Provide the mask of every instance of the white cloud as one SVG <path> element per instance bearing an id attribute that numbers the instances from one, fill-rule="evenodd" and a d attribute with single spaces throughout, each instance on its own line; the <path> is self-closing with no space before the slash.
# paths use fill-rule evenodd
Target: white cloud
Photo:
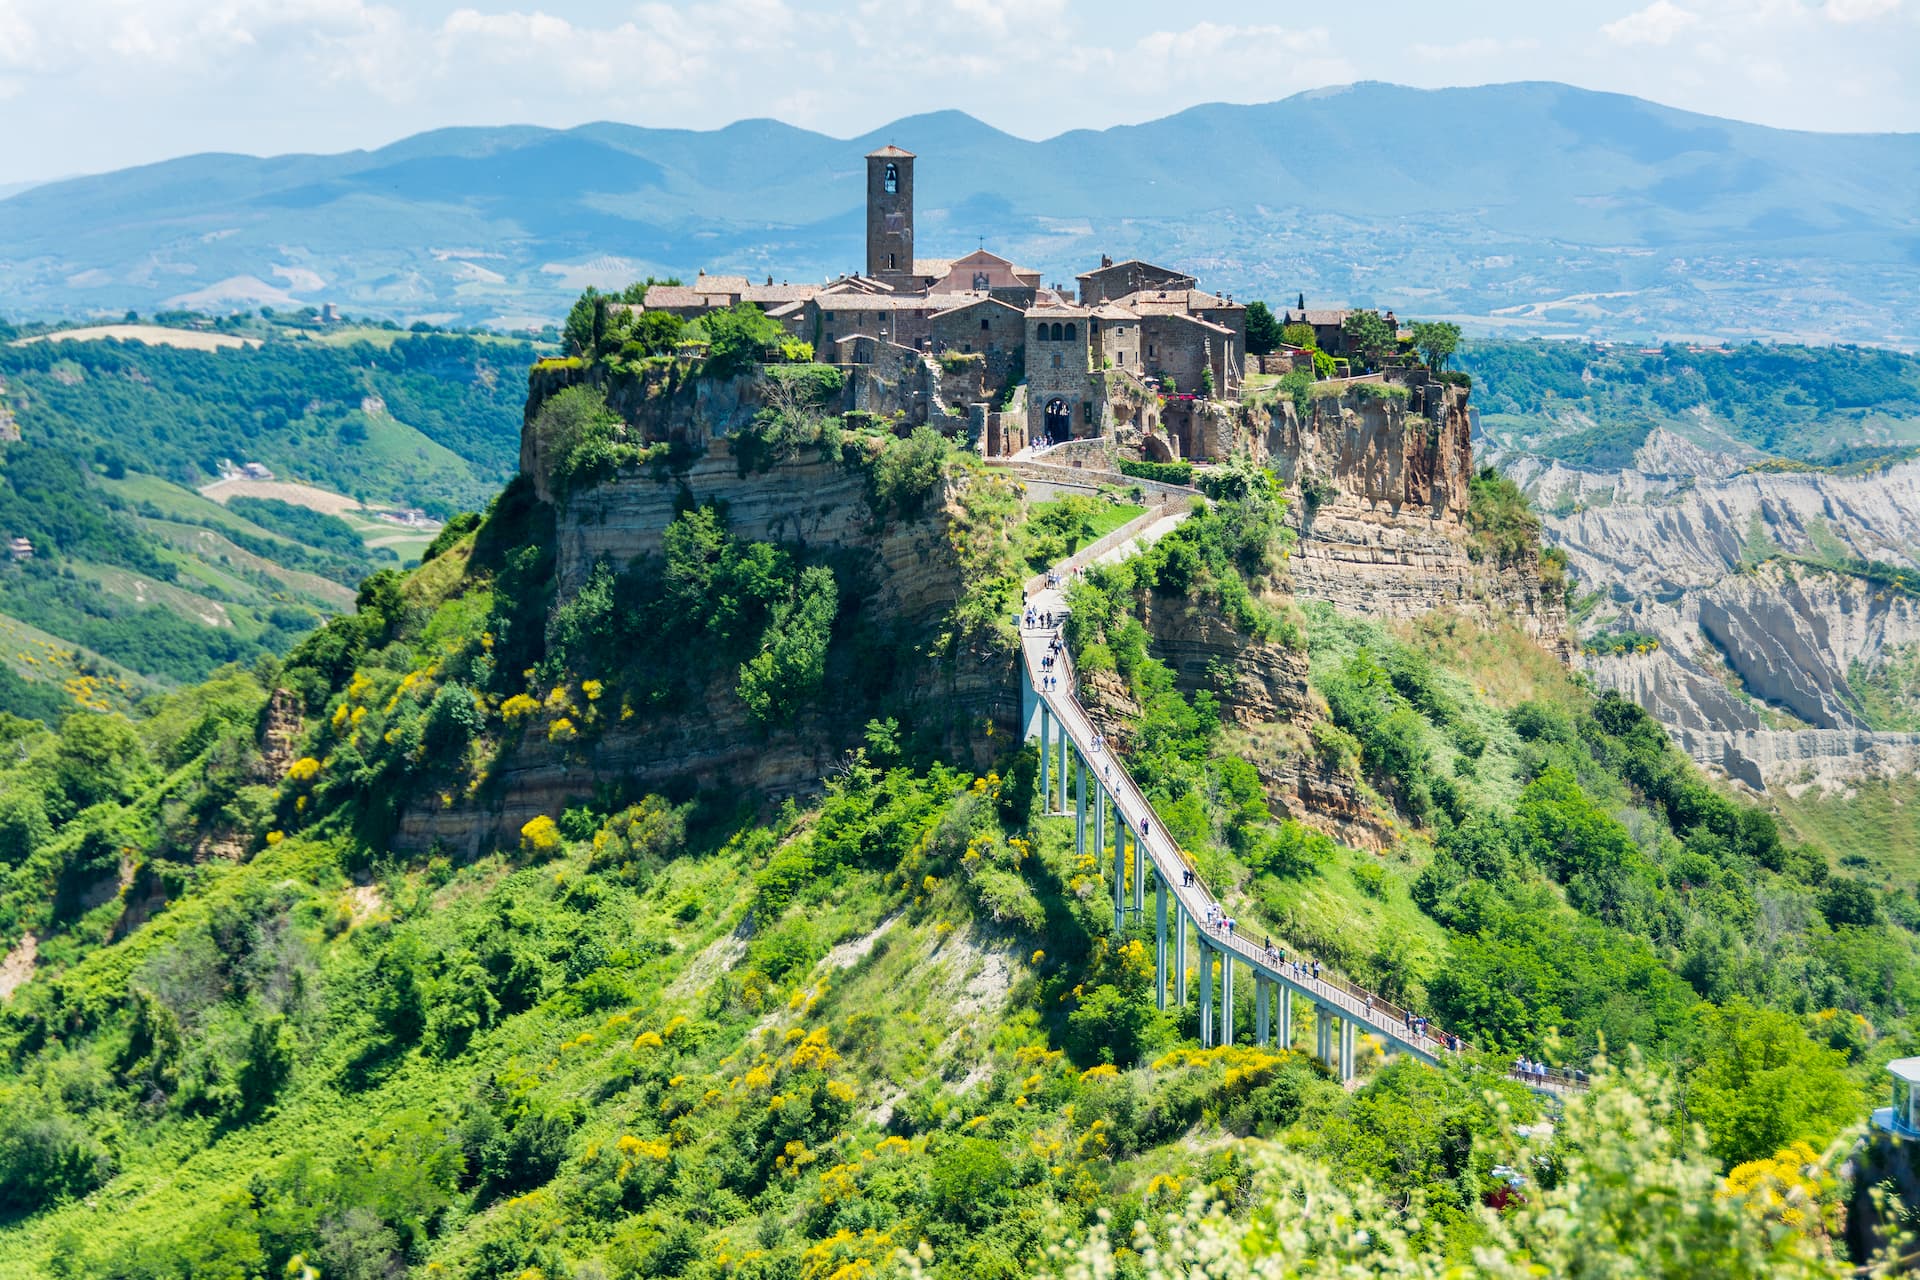
<path id="1" fill-rule="evenodd" d="M 1669 0 L 1654 0 L 1653 4 L 1610 23 L 1603 24 L 1600 30 L 1615 43 L 1628 46 L 1641 45 L 1665 46 L 1669 44 L 1683 31 L 1698 24 L 1700 19 L 1698 14 L 1674 4 Z"/>
<path id="2" fill-rule="evenodd" d="M 1822 14 L 1835 23 L 1850 24 L 1869 20 L 1893 13 L 1901 7 L 1902 0 L 1826 0 L 1821 7 Z"/>

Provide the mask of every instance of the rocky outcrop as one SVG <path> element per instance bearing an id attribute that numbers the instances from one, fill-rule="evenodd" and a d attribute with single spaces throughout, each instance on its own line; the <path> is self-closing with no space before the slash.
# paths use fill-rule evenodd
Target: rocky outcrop
<path id="1" fill-rule="evenodd" d="M 1633 630 L 1659 638 L 1660 647 L 1648 653 L 1583 660 L 1597 687 L 1617 689 L 1656 715 L 1698 761 L 1758 789 L 1782 782 L 1837 780 L 1909 767 L 1912 735 L 1870 731 L 1850 682 L 1920 640 L 1920 603 L 1851 575 L 1806 567 L 1784 557 L 1846 557 L 1913 566 L 1920 555 L 1920 461 L 1854 474 L 1755 467 L 1747 456 L 1704 448 L 1669 431 L 1654 431 L 1636 455 L 1636 467 L 1617 471 L 1584 470 L 1515 453 L 1501 462 L 1541 510 L 1547 538 L 1567 554 L 1581 588 L 1603 593 L 1586 631 Z"/>
<path id="2" fill-rule="evenodd" d="M 1371 382 L 1351 386 L 1342 394 L 1312 398 L 1303 417 L 1292 400 L 1284 397 L 1250 402 L 1244 411 L 1249 439 L 1283 478 L 1305 491 L 1335 491 L 1371 511 L 1458 520 L 1466 515 L 1472 471 L 1471 426 L 1464 390 L 1429 381 L 1411 386 Z"/>
<path id="3" fill-rule="evenodd" d="M 669 442 L 691 455 L 705 450 L 711 442 L 751 422 L 762 406 L 760 391 L 762 380 L 757 373 L 724 379 L 695 376 L 693 367 L 681 362 L 661 362 L 636 372 L 612 373 L 605 364 L 581 365 L 570 362 L 549 362 L 535 365 L 529 373 L 529 393 L 524 413 L 520 457 L 520 473 L 532 477 L 542 502 L 556 500 L 548 485 L 551 469 L 539 433 L 531 429 L 546 401 L 572 385 L 594 386 L 605 394 L 608 407 L 622 418 L 639 442 Z"/>
<path id="4" fill-rule="evenodd" d="M 871 670 L 872 656 L 835 648 L 825 682 L 828 689 L 878 690 L 912 710 L 916 728 L 939 740 L 945 759 L 985 769 L 996 745 L 1018 729 L 1019 691 L 1012 648 L 945 646 L 946 618 L 963 585 L 950 534 L 949 505 L 937 501 L 922 519 L 877 521 L 866 502 L 863 476 L 840 465 L 802 457 L 744 477 L 718 440 L 708 454 L 686 471 L 663 481 L 650 474 L 629 474 L 571 497 L 556 524 L 558 599 L 567 599 L 601 558 L 621 567 L 659 551 L 664 529 L 686 502 L 722 504 L 734 535 L 830 557 L 855 597 L 863 625 L 892 634 L 890 671 Z M 790 726 L 768 730 L 753 720 L 735 690 L 737 672 L 723 670 L 680 709 L 606 720 L 569 744 L 548 742 L 544 720 L 536 716 L 474 802 L 457 796 L 428 796 L 403 815 L 395 846 L 419 851 L 440 844 L 462 854 L 517 841 L 521 825 L 597 796 L 689 795 L 703 790 L 762 795 L 774 801 L 815 790 L 860 736 L 869 702 L 851 697 L 814 707 Z M 673 664 L 683 657 L 662 651 L 648 659 Z"/>
<path id="5" fill-rule="evenodd" d="M 1396 513 L 1342 494 L 1310 513 L 1298 507 L 1290 514 L 1300 534 L 1287 563 L 1291 589 L 1299 596 L 1331 602 L 1345 613 L 1388 619 L 1413 618 L 1439 608 L 1453 608 L 1491 625 L 1510 620 L 1544 647 L 1565 658 L 1572 652 L 1563 598 L 1543 584 L 1537 556 L 1530 552 L 1520 561 L 1501 566 L 1475 557 L 1470 534 L 1460 521 L 1404 512 Z"/>

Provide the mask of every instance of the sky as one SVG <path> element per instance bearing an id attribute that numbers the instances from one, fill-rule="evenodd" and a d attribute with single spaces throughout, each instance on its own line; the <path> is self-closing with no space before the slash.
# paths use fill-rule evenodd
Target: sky
<path id="1" fill-rule="evenodd" d="M 562 127 L 602 119 L 646 126 L 708 128 L 763 115 L 847 138 L 919 111 L 956 107 L 1023 138 L 1149 120 L 1204 101 L 1259 102 L 1362 79 L 1434 87 L 1551 79 L 1774 126 L 1830 131 L 1920 131 L 1920 0 L 1372 0 L 1347 6 L 1058 0 L 594 0 L 542 8 L 468 0 L 0 0 L 0 194 L 12 184 L 113 169 L 201 151 L 330 152 L 375 146 L 437 126 L 525 123 Z"/>

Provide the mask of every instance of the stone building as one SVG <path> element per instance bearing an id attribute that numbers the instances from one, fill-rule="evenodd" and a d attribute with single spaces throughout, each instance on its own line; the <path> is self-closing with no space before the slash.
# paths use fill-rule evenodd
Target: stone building
<path id="1" fill-rule="evenodd" d="M 1077 275 L 1080 302 L 1084 305 L 1093 305 L 1149 290 L 1183 290 L 1193 288 L 1198 282 L 1189 275 L 1138 260 L 1130 260 L 1116 264 L 1110 257 L 1103 256 L 1100 268 Z"/>
<path id="2" fill-rule="evenodd" d="M 903 397 L 893 389 L 904 384 L 893 366 L 906 351 L 927 362 L 931 387 L 943 379 L 948 410 L 997 407 L 1023 372 L 1027 387 L 1024 424 L 996 423 L 988 445 L 1082 439 L 1116 432 L 1165 432 L 1151 442 L 1154 451 L 1185 456 L 1208 446 L 1206 403 L 1237 399 L 1244 379 L 1246 317 L 1245 305 L 1201 289 L 1193 275 L 1147 262 L 1103 257 L 1099 266 L 1077 276 L 1077 299 L 1045 286 L 1041 275 L 983 247 L 954 258 L 916 257 L 913 153 L 891 144 L 866 155 L 865 269 L 818 285 L 756 284 L 741 276 L 699 274 L 690 286 L 654 286 L 642 306 L 688 316 L 745 302 L 758 303 L 793 336 L 812 344 L 820 359 L 845 364 L 856 381 L 882 387 L 880 402 L 914 407 L 934 395 Z M 950 399 L 964 387 L 964 404 Z"/>

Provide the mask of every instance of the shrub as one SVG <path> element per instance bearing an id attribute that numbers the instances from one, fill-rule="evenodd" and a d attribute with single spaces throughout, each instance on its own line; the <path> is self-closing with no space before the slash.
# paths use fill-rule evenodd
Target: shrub
<path id="1" fill-rule="evenodd" d="M 1194 471 L 1192 463 L 1184 460 L 1164 463 L 1121 459 L 1118 465 L 1121 473 L 1130 477 L 1174 485 L 1187 486 L 1192 484 Z"/>
<path id="2" fill-rule="evenodd" d="M 538 858 L 545 858 L 558 853 L 563 848 L 563 839 L 557 823 L 548 815 L 538 815 L 522 826 L 520 834 L 522 851 Z"/>

